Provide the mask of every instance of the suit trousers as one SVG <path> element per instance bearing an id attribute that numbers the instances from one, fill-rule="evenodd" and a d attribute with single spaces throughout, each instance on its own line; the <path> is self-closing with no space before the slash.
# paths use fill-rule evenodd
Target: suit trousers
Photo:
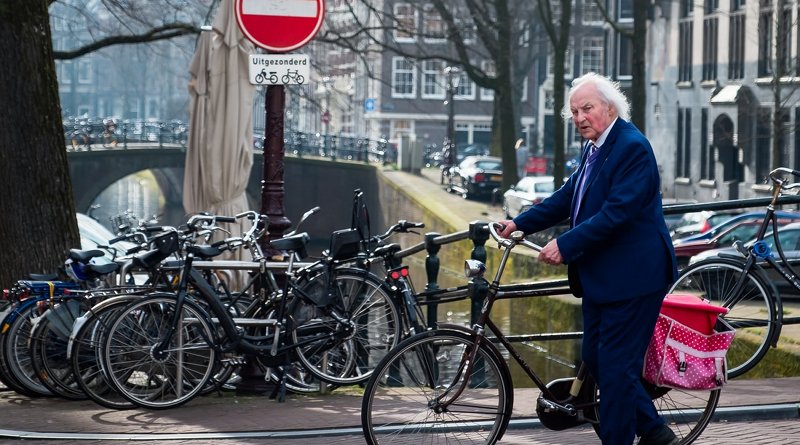
<path id="1" fill-rule="evenodd" d="M 582 348 L 582 358 L 597 382 L 600 394 L 600 437 L 603 445 L 631 445 L 636 435 L 640 436 L 664 424 L 664 420 L 659 416 L 651 399 L 642 385 L 641 378 L 645 353 L 653 332 L 663 299 L 666 291 L 609 303 L 590 303 L 585 297 L 582 302 L 584 333 Z"/>

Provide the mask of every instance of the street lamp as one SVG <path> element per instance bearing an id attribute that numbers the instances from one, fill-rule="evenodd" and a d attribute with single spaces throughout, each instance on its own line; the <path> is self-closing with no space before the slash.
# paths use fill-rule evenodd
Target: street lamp
<path id="1" fill-rule="evenodd" d="M 455 126 L 454 119 L 455 109 L 454 96 L 459 84 L 461 71 L 458 67 L 448 66 L 442 70 L 446 77 L 446 89 L 447 97 L 445 104 L 448 108 L 448 115 L 446 135 L 443 144 L 443 149 L 446 156 L 446 163 L 450 166 L 455 165 L 456 161 Z"/>

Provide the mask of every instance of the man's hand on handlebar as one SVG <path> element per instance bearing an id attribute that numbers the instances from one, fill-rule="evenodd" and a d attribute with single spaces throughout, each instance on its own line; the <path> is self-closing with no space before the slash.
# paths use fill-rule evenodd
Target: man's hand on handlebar
<path id="1" fill-rule="evenodd" d="M 539 255 L 539 261 L 548 264 L 557 265 L 563 263 L 563 258 L 558 247 L 556 239 L 552 239 L 554 240 L 549 241 L 541 251 Z"/>
<path id="2" fill-rule="evenodd" d="M 510 238 L 511 233 L 517 230 L 517 227 L 513 220 L 503 220 L 496 223 L 503 227 L 498 233 L 502 238 Z"/>

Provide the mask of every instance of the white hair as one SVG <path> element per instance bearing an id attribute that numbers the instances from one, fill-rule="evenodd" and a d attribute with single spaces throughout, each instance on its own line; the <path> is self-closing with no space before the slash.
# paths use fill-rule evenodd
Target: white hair
<path id="1" fill-rule="evenodd" d="M 630 105 L 625 95 L 621 90 L 618 82 L 613 81 L 609 78 L 593 72 L 589 72 L 573 80 L 567 99 L 562 110 L 561 114 L 564 119 L 568 119 L 572 117 L 572 113 L 570 104 L 572 96 L 582 87 L 590 84 L 595 86 L 598 92 L 605 102 L 613 107 L 620 118 L 627 121 L 630 121 Z"/>

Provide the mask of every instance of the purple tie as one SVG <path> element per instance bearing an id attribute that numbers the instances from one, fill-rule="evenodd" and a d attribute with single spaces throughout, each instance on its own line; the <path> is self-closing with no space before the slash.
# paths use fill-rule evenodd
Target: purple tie
<path id="1" fill-rule="evenodd" d="M 579 211 L 585 189 L 586 182 L 590 176 L 595 162 L 598 157 L 597 153 L 599 152 L 598 148 L 593 143 L 589 142 L 588 147 L 590 153 L 579 182 L 578 189 L 578 194 L 575 206 L 573 210 L 573 225 Z"/>

